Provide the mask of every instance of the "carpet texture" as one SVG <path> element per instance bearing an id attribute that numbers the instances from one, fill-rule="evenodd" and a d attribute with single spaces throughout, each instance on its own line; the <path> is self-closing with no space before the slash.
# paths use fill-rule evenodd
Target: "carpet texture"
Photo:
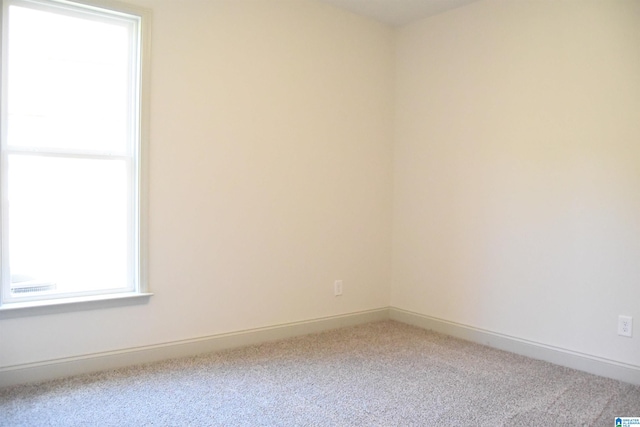
<path id="1" fill-rule="evenodd" d="M 37 384 L 0 389 L 0 426 L 454 426 L 613 426 L 615 416 L 640 416 L 640 387 L 592 375 L 467 342 L 393 321 L 384 321 L 217 353 L 79 376 Z"/>

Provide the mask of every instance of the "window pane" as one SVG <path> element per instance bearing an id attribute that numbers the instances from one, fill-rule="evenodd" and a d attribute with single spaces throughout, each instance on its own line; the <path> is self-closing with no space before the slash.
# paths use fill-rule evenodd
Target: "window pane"
<path id="1" fill-rule="evenodd" d="M 80 292 L 119 288 L 133 288 L 128 262 L 130 255 L 128 213 L 127 162 L 123 160 L 81 159 L 16 155 L 10 155 L 8 159 L 9 237 L 10 272 L 14 297 L 29 296 L 20 289 L 21 285 L 55 284 L 55 293 Z"/>
<path id="2" fill-rule="evenodd" d="M 12 5 L 9 9 L 8 62 L 8 109 L 7 144 L 12 147 L 29 147 L 67 149 L 90 151 L 126 153 L 128 141 L 128 126 L 131 59 L 130 29 L 123 23 L 112 23 L 80 18 Z"/>

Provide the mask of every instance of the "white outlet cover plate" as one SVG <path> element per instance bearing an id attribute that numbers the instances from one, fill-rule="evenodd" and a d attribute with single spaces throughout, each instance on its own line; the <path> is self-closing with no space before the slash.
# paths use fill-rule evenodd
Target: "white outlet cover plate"
<path id="1" fill-rule="evenodd" d="M 625 316 L 621 315 L 619 316 L 618 325 L 618 335 L 630 337 L 632 336 L 632 317 L 630 316 Z"/>

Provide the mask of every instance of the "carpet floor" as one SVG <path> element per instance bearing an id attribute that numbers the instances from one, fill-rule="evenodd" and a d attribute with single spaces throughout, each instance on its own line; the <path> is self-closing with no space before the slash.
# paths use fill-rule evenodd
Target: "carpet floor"
<path id="1" fill-rule="evenodd" d="M 216 353 L 67 378 L 43 383 L 0 389 L 0 426 L 366 426 L 614 426 L 614 417 L 640 417 L 640 387 L 592 375 L 453 338 L 393 321 L 384 321 Z"/>

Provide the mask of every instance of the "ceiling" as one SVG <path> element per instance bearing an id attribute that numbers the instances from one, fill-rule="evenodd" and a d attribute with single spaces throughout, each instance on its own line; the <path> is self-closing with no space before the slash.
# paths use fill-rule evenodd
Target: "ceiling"
<path id="1" fill-rule="evenodd" d="M 400 26 L 416 20 L 441 13 L 479 0 L 321 0 L 352 12 L 375 19 L 386 24 L 394 26 Z"/>

